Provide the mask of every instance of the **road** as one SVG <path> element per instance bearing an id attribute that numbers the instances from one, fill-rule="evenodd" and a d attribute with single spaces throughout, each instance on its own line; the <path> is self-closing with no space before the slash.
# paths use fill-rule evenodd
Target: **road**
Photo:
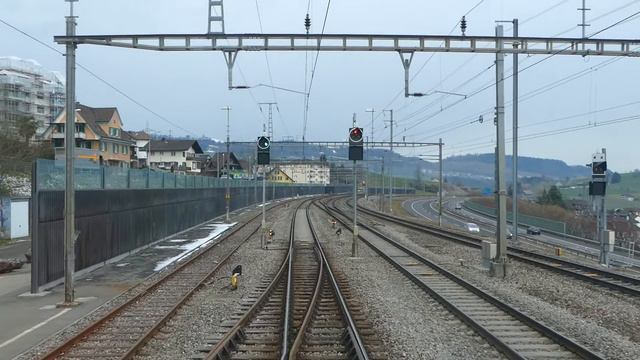
<path id="1" fill-rule="evenodd" d="M 464 199 L 448 199 L 442 204 L 447 211 L 443 211 L 443 224 L 449 224 L 460 228 L 466 230 L 465 224 L 468 222 L 475 222 L 481 228 L 481 235 L 494 235 L 496 223 L 495 219 L 472 212 L 465 209 L 455 210 L 455 204 Z M 519 226 L 518 231 L 518 236 L 522 239 L 536 243 L 543 243 L 561 247 L 582 253 L 588 254 L 597 258 L 599 254 L 599 248 L 598 244 L 591 243 L 544 233 L 540 235 L 534 235 L 530 236 L 526 235 L 526 226 Z M 438 217 L 437 204 L 437 200 L 432 198 L 420 198 L 407 200 L 402 203 L 403 208 L 409 212 L 431 221 L 437 222 Z M 640 260 L 628 257 L 623 251 L 619 250 L 609 256 L 612 262 L 622 264 L 628 266 L 640 267 Z M 456 213 L 469 220 L 463 220 L 448 213 Z"/>

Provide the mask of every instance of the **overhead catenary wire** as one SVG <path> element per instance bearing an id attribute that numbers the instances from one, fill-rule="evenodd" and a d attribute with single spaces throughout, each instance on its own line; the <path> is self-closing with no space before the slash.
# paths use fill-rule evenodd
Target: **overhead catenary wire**
<path id="1" fill-rule="evenodd" d="M 524 135 L 518 138 L 518 141 L 523 141 L 536 139 L 546 137 L 567 133 L 574 132 L 623 123 L 640 120 L 640 115 L 631 115 L 602 121 L 595 123 L 578 125 L 557 129 L 538 132 Z M 447 151 L 457 150 L 457 152 L 450 154 L 450 156 L 484 148 L 488 146 L 494 146 L 494 141 L 492 140 L 460 147 L 448 147 Z M 512 141 L 512 138 L 507 138 L 506 141 L 508 143 Z"/>
<path id="2" fill-rule="evenodd" d="M 306 133 L 308 120 L 308 116 L 310 96 L 318 62 L 320 51 L 318 48 L 312 69 L 308 87 L 305 91 L 306 92 L 305 101 L 305 105 L 304 112 L 305 110 L 303 129 L 303 141 L 306 137 Z M 322 41 L 322 37 L 324 34 L 326 28 L 326 24 L 331 4 L 331 0 L 328 0 L 326 8 L 322 27 L 319 41 Z"/>
<path id="3" fill-rule="evenodd" d="M 146 111 L 168 124 L 196 137 L 198 136 L 196 133 L 183 127 L 163 116 L 123 91 L 119 88 L 80 63 L 76 62 L 76 65 L 87 73 L 136 105 Z M 13 25 L 1 18 L 0 22 L 6 26 L 47 48 L 63 56 L 66 55 L 57 49 Z"/>
<path id="4" fill-rule="evenodd" d="M 405 127 L 404 130 L 399 133 L 399 135 L 405 133 L 410 130 L 450 108 L 479 94 L 495 86 L 495 83 L 491 83 L 467 95 L 464 99 L 460 99 L 442 108 L 440 111 L 420 120 L 408 127 Z M 640 15 L 640 11 L 638 11 L 590 35 L 586 38 L 590 38 L 625 22 L 633 20 Z M 527 70 L 557 55 L 570 48 L 573 45 L 568 45 L 533 63 L 518 70 L 518 74 Z M 513 73 L 504 77 L 503 81 L 513 77 L 514 73 Z"/>
<path id="5" fill-rule="evenodd" d="M 278 100 L 275 89 L 278 89 L 278 87 L 274 86 L 272 72 L 269 59 L 268 52 L 265 51 L 264 53 L 266 65 L 268 73 L 269 78 L 269 82 L 274 102 L 275 102 L 279 120 L 285 134 L 289 136 L 289 132 L 284 121 L 278 105 Z M 255 0 L 256 11 L 258 19 L 259 29 L 260 27 L 260 33 L 264 33 L 262 22 L 260 9 L 259 7 L 258 0 Z"/>
<path id="6" fill-rule="evenodd" d="M 435 57 L 436 53 L 432 53 L 411 77 L 409 83 L 411 84 L 414 80 L 421 72 L 431 60 Z M 404 88 L 401 88 L 397 93 L 382 109 L 388 109 L 404 92 Z M 486 0 L 480 0 L 467 11 L 463 16 L 467 16 L 479 7 Z M 457 29 L 460 24 L 460 20 L 458 20 L 448 33 L 450 35 Z M 378 120 L 382 113 L 382 111 L 375 116 L 374 121 Z M 373 135 L 378 135 L 378 132 L 385 130 L 378 127 L 379 130 Z M 441 46 L 445 43 L 441 42 L 439 46 Z M 400 109 L 395 109 L 398 111 L 403 108 L 398 108 Z"/>

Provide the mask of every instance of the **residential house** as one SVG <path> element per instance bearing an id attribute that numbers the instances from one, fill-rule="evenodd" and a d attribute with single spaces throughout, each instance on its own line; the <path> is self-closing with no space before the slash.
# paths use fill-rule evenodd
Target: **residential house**
<path id="1" fill-rule="evenodd" d="M 139 168 L 147 167 L 148 165 L 147 161 L 148 157 L 147 146 L 152 137 L 144 131 L 130 131 L 129 133 L 135 142 L 132 153 L 131 164 L 132 167 Z"/>
<path id="2" fill-rule="evenodd" d="M 151 167 L 160 169 L 191 173 L 201 173 L 202 162 L 203 160 L 200 156 L 203 152 L 198 142 L 194 140 L 166 140 L 168 139 L 156 140 L 149 140 L 150 151 L 148 150 L 150 154 L 149 161 Z"/>
<path id="3" fill-rule="evenodd" d="M 271 171 L 267 173 L 267 175 L 266 179 L 271 182 L 282 183 L 294 183 L 295 181 L 286 173 L 281 169 L 278 167 L 274 167 Z"/>
<path id="4" fill-rule="evenodd" d="M 233 152 L 230 152 L 227 160 L 226 152 L 219 152 L 214 154 L 213 154 L 203 166 L 203 175 L 214 177 L 220 177 L 226 174 L 226 167 L 228 161 L 229 168 L 229 172 L 232 178 L 242 178 L 244 174 L 244 169 L 240 161 Z"/>
<path id="5" fill-rule="evenodd" d="M 116 107 L 100 108 L 95 108 L 77 103 L 74 135 L 76 144 L 76 158 L 90 160 L 101 165 L 124 167 L 129 167 L 131 159 L 131 150 L 135 143 L 131 136 L 122 129 L 123 123 Z M 50 140 L 54 146 L 56 159 L 64 159 L 65 153 L 64 147 L 65 137 L 66 110 L 63 110 L 43 134 L 43 138 Z"/>
<path id="6" fill-rule="evenodd" d="M 279 168 L 290 177 L 292 178 L 295 183 L 316 184 L 328 185 L 330 182 L 330 167 L 328 162 L 315 160 L 301 160 L 297 161 L 293 161 L 274 163 L 275 166 Z"/>

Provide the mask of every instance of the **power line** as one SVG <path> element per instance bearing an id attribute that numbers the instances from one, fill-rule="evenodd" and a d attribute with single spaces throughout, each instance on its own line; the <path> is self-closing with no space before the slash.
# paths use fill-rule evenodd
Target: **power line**
<path id="1" fill-rule="evenodd" d="M 127 99 L 158 118 L 163 121 L 196 137 L 199 136 L 194 132 L 183 127 L 175 123 L 143 104 L 126 93 L 82 64 L 76 62 L 77 66 L 101 82 Z M 14 26 L 3 19 L 0 19 L 0 22 L 43 46 L 61 55 L 65 56 L 65 54 L 57 49 L 42 41 L 22 30 Z"/>
<path id="2" fill-rule="evenodd" d="M 275 89 L 278 88 L 274 86 L 272 72 L 268 55 L 268 52 L 265 51 L 264 54 L 267 68 L 268 72 L 270 85 L 272 94 L 274 101 L 277 105 L 278 101 Z M 255 0 L 256 12 L 257 12 L 258 20 L 260 31 L 260 33 L 264 33 L 258 1 L 259 0 Z M 278 116 L 280 123 L 285 131 L 283 132 L 288 135 L 289 133 L 278 106 L 276 105 Z"/>
<path id="3" fill-rule="evenodd" d="M 303 139 L 305 138 L 308 120 L 309 100 L 317 66 L 319 57 L 320 49 L 317 49 L 316 55 L 313 67 L 311 73 L 311 77 L 309 83 L 308 89 L 306 89 L 305 106 L 305 112 L 303 128 Z M 324 34 L 329 11 L 331 2 L 331 0 L 328 0 L 325 12 L 325 14 L 321 31 L 321 36 L 319 41 L 322 41 L 322 35 Z"/>
<path id="4" fill-rule="evenodd" d="M 416 122 L 398 134 L 403 134 L 407 131 L 415 127 L 436 116 L 446 110 L 466 100 L 495 86 L 495 83 L 491 83 L 469 94 L 463 99 L 454 102 L 443 108 L 439 111 Z M 587 38 L 590 38 L 614 27 L 623 23 L 631 20 L 640 14 L 640 11 L 638 11 L 588 36 Z M 518 74 L 531 68 L 570 48 L 573 45 L 569 45 L 537 61 L 532 64 L 522 68 L 517 72 Z M 503 81 L 513 77 L 513 73 L 504 77 Z M 612 59 L 607 61 L 613 62 L 618 60 L 616 59 Z"/>

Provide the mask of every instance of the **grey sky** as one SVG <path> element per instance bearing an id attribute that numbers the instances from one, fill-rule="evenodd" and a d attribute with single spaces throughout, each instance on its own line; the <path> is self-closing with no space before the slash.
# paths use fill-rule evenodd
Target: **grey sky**
<path id="1" fill-rule="evenodd" d="M 221 53 L 163 53 L 82 45 L 78 52 L 78 61 L 150 108 L 196 135 L 224 138 L 224 113 L 218 109 L 227 105 L 232 107 L 232 139 L 249 140 L 260 134 L 264 119 L 255 102 L 278 100 L 281 113 L 274 116 L 275 137 L 290 136 L 301 138 L 304 96 L 264 88 L 228 91 L 224 59 Z M 492 152 L 494 133 L 491 110 L 484 113 L 484 124 L 467 124 L 495 104 L 493 87 L 440 113 L 441 108 L 461 99 L 455 96 L 406 99 L 399 97 L 389 104 L 403 86 L 403 71 L 398 55 L 394 53 L 321 53 L 311 95 L 307 140 L 339 140 L 345 138 L 354 111 L 366 135 L 370 135 L 370 115 L 363 110 L 373 107 L 377 111 L 387 106 L 396 110 L 398 140 L 433 141 L 442 136 L 447 154 Z M 598 65 L 611 59 L 600 57 L 584 58 L 556 56 L 520 74 L 520 95 L 584 70 L 584 76 L 520 103 L 521 136 L 605 121 L 640 114 L 640 103 L 608 111 L 556 121 L 550 120 L 639 101 L 637 89 L 639 66 L 637 58 L 620 59 L 604 67 Z M 325 33 L 365 33 L 448 34 L 461 16 L 480 1 L 406 1 L 351 0 L 332 1 Z M 167 33 L 202 33 L 206 32 L 207 0 L 169 0 L 147 1 L 113 0 L 82 0 L 76 5 L 80 34 Z M 520 155 L 563 159 L 571 164 L 585 164 L 596 149 L 607 147 L 611 169 L 626 170 L 640 168 L 637 143 L 640 120 L 521 141 Z M 521 24 L 520 34 L 524 36 L 551 36 L 570 29 L 562 36 L 580 36 L 579 0 L 504 1 L 485 0 L 468 17 L 468 35 L 493 35 L 495 20 L 518 18 L 523 21 L 557 4 L 551 11 Z M 443 90 L 470 93 L 494 80 L 495 68 L 482 72 L 494 62 L 494 55 L 436 54 L 421 53 L 415 56 L 411 76 L 430 58 L 428 63 L 411 84 L 412 91 Z M 0 18 L 61 50 L 61 46 L 53 44 L 52 36 L 64 33 L 64 17 L 69 6 L 62 0 L 3 0 Z M 78 100 L 90 106 L 118 106 L 127 129 L 151 128 L 166 133 L 185 134 L 134 104 L 83 71 L 78 69 Z M 303 33 L 307 1 L 258 0 L 264 32 Z M 35 59 L 48 69 L 63 71 L 65 58 L 0 24 L 0 54 Z M 274 85 L 304 90 L 305 53 L 268 53 Z M 640 1 L 616 0 L 588 0 L 588 19 L 593 19 L 628 4 L 623 9 L 593 21 L 588 33 L 594 32 L 640 10 Z M 260 32 L 255 0 L 226 0 L 225 4 L 226 32 Z M 270 83 L 264 53 L 240 53 L 234 75 L 235 84 Z M 607 38 L 638 38 L 638 18 L 598 35 Z M 312 32 L 320 32 L 327 1 L 311 1 Z M 383 129 L 383 117 L 376 113 L 375 140 L 388 139 L 388 129 Z M 542 58 L 521 56 L 522 67 Z M 507 102 L 511 99 L 510 79 L 506 85 Z M 310 69 L 316 54 L 309 51 L 308 59 Z M 507 72 L 511 70 L 511 56 L 505 59 Z M 511 109 L 507 107 L 507 122 L 511 122 Z M 428 152 L 417 150 L 408 154 L 420 154 Z"/>

